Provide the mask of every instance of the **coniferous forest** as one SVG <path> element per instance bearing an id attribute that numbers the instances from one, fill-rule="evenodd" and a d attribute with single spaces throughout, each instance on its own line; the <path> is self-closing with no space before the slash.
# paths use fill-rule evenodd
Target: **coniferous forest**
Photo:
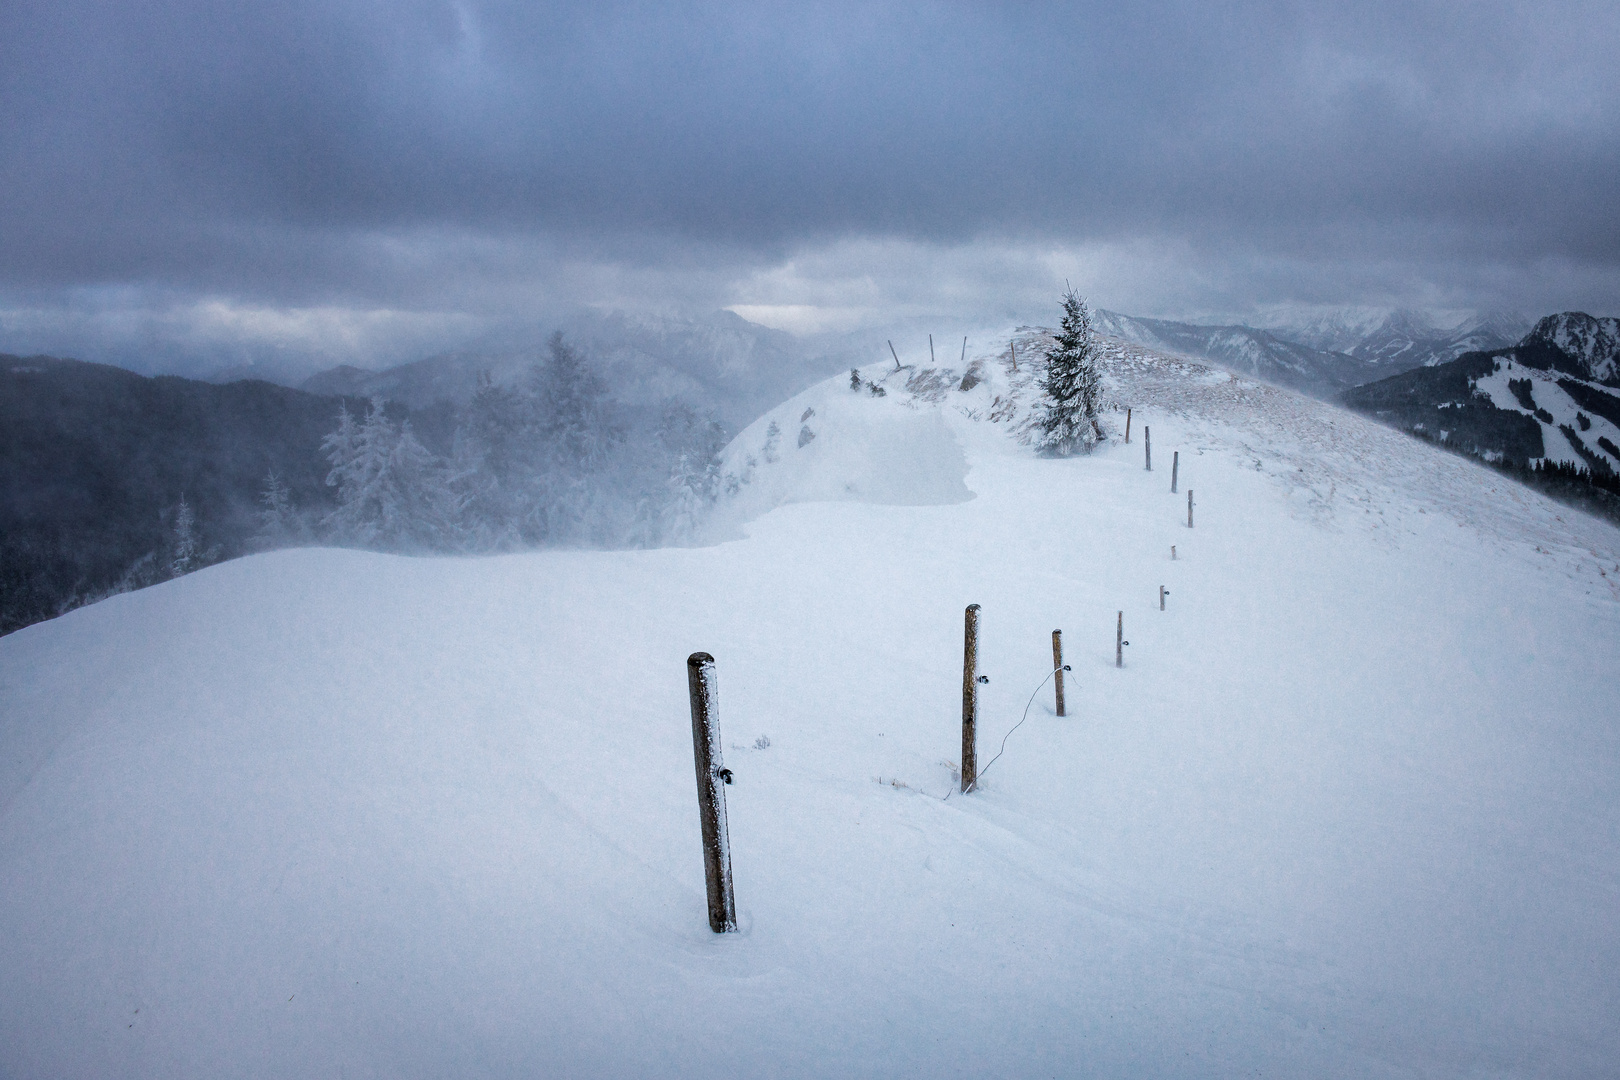
<path id="1" fill-rule="evenodd" d="M 214 384 L 169 376 L 150 378 L 109 366 L 45 357 L 0 357 L 0 572 L 0 634 L 119 592 L 138 588 L 256 550 L 318 543 L 408 553 L 502 551 L 555 545 L 623 547 L 681 540 L 700 504 L 716 492 L 715 456 L 727 438 L 721 424 L 676 401 L 657 407 L 625 405 L 614 398 L 586 355 L 557 334 L 524 378 L 505 386 L 484 378 L 470 403 L 411 409 L 394 402 L 318 395 L 257 381 Z"/>

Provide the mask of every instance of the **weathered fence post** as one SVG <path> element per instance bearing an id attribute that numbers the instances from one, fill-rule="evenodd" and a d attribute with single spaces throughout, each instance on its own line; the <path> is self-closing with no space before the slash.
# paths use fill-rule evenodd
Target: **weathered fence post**
<path id="1" fill-rule="evenodd" d="M 717 687 L 714 657 L 704 652 L 695 652 L 688 659 L 689 688 L 695 761 L 706 879 L 709 923 L 714 933 L 736 932 L 737 924 L 732 882 L 726 807 L 723 784 L 730 782 L 730 772 L 723 767 L 720 735 L 717 722 Z"/>
<path id="2" fill-rule="evenodd" d="M 1160 607 L 1161 612 L 1166 610 L 1165 601 L 1168 591 L 1162 584 L 1159 591 Z"/>
<path id="3" fill-rule="evenodd" d="M 1172 557 L 1172 561 L 1176 561 L 1177 557 L 1176 546 L 1172 544 L 1171 549 Z"/>
<path id="4" fill-rule="evenodd" d="M 1193 494 L 1193 490 L 1189 488 L 1187 500 L 1187 528 L 1194 528 L 1194 514 L 1193 510 L 1194 506 Z"/>
<path id="5" fill-rule="evenodd" d="M 1144 425 L 1144 434 L 1145 464 L 1146 471 L 1151 471 L 1151 427 Z"/>
<path id="6" fill-rule="evenodd" d="M 896 365 L 896 371 L 901 370 L 901 365 L 891 340 L 887 341 Z"/>
<path id="7" fill-rule="evenodd" d="M 1010 339 L 1010 348 L 1011 366 L 1012 372 L 1017 373 L 1016 347 L 1016 343 L 1015 339 Z"/>
<path id="8" fill-rule="evenodd" d="M 960 363 L 965 367 L 965 350 L 968 339 L 965 335 L 961 353 Z"/>
<path id="9" fill-rule="evenodd" d="M 1128 407 L 1127 412 L 1127 422 L 1125 430 L 1125 443 L 1129 445 L 1130 439 L 1130 434 L 1132 410 Z"/>
<path id="10" fill-rule="evenodd" d="M 1116 668 L 1122 668 L 1123 664 L 1123 611 L 1118 612 L 1118 619 L 1116 631 Z"/>
<path id="11" fill-rule="evenodd" d="M 1171 493 L 1176 493 L 1179 467 L 1179 451 L 1173 452 L 1172 479 L 1170 489 Z"/>
<path id="12" fill-rule="evenodd" d="M 1054 629 L 1052 633 L 1053 664 L 1055 675 L 1056 701 L 1056 715 L 1063 718 L 1066 714 L 1065 709 L 1061 634 L 1061 630 Z"/>
<path id="13" fill-rule="evenodd" d="M 966 794 L 975 786 L 977 774 L 976 761 L 976 728 L 978 697 L 980 678 L 978 671 L 978 628 L 980 605 L 971 603 L 965 610 L 961 772 L 961 791 Z"/>
<path id="14" fill-rule="evenodd" d="M 930 362 L 931 366 L 936 366 L 937 362 L 935 358 L 934 347 L 931 332 L 928 336 L 930 351 Z"/>

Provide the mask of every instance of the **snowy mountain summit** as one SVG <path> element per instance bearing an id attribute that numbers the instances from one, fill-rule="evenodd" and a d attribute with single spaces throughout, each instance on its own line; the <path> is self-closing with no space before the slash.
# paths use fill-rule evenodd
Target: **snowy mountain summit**
<path id="1" fill-rule="evenodd" d="M 1620 714 L 1613 697 L 1613 644 L 1620 639 L 1620 533 L 1455 455 L 1320 401 L 1141 347 L 1106 343 L 1104 438 L 1091 454 L 1041 458 L 1028 442 L 1045 335 L 1025 330 L 1014 343 L 946 367 L 876 365 L 811 386 L 743 431 L 725 452 L 684 547 L 428 559 L 314 548 L 248 556 L 0 637 L 0 1075 L 101 1077 L 824 1076 L 1599 1076 L 1620 1056 L 1614 898 L 1620 891 Z M 686 660 L 712 653 L 738 932 L 712 934 L 706 914 Z M 961 793 L 964 608 L 980 604 L 978 789 Z M 1066 711 L 1055 710 L 1053 632 L 1060 631 Z"/>
<path id="2" fill-rule="evenodd" d="M 1541 319 L 1517 348 L 1529 363 L 1535 354 L 1552 354 L 1548 367 L 1568 371 L 1578 377 L 1620 386 L 1620 319 L 1595 317 L 1581 312 L 1564 312 Z"/>

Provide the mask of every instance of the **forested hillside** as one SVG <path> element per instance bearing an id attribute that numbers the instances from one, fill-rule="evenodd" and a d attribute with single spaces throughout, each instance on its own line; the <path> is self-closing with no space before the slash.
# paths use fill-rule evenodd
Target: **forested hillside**
<path id="1" fill-rule="evenodd" d="M 150 378 L 111 366 L 47 357 L 0 356 L 0 634 L 48 617 L 120 584 L 141 585 L 170 576 L 166 564 L 183 555 L 177 529 L 182 499 L 190 512 L 194 561 L 228 558 L 244 552 L 258 526 L 258 499 L 268 474 L 275 471 L 298 504 L 315 508 L 335 506 L 320 441 L 333 426 L 342 401 L 256 381 L 217 385 L 170 376 Z"/>

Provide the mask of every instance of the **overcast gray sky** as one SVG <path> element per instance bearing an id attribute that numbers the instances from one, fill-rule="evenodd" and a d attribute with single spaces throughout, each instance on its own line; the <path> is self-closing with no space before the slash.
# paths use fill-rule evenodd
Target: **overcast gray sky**
<path id="1" fill-rule="evenodd" d="M 0 350 L 75 352 L 137 348 L 199 356 L 278 347 L 360 362 L 408 359 L 498 324 L 582 304 L 678 313 L 730 308 L 775 326 L 838 329 L 905 316 L 1041 318 L 1067 278 L 1105 308 L 1170 317 L 1241 316 L 1279 304 L 1620 310 L 1620 6 L 1614 3 L 1096 4 L 588 4 L 191 0 L 11 0 L 0 5 Z"/>

